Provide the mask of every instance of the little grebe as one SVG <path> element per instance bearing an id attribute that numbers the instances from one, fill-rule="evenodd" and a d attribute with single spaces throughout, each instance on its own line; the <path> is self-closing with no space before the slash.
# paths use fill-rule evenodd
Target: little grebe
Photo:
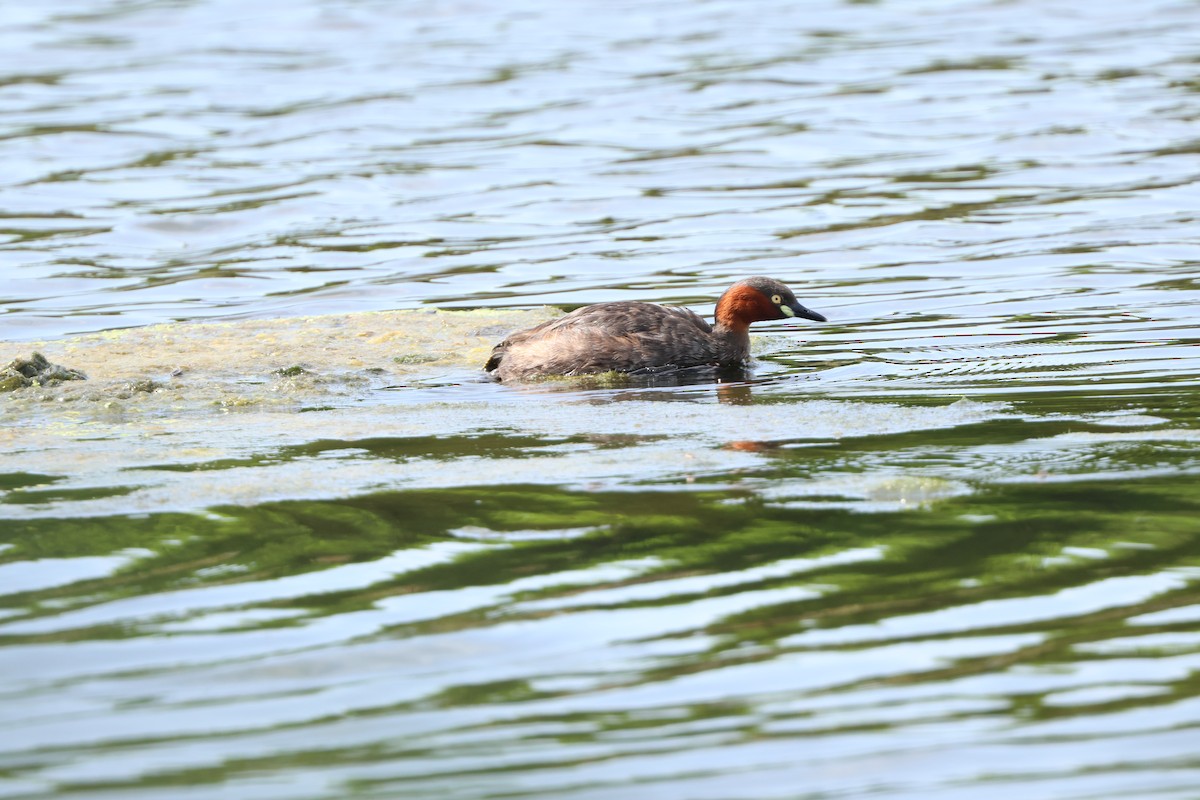
<path id="1" fill-rule="evenodd" d="M 827 318 L 799 304 L 791 290 L 781 282 L 766 277 L 752 277 L 736 282 L 717 301 L 714 327 L 689 309 L 632 301 L 609 302 L 582 307 L 562 317 L 516 333 L 495 346 L 485 368 L 501 381 L 520 380 L 552 375 L 582 375 L 609 372 L 654 372 L 703 366 L 729 367 L 744 364 L 749 358 L 749 324 L 754 322 L 799 317 L 824 323 Z"/>

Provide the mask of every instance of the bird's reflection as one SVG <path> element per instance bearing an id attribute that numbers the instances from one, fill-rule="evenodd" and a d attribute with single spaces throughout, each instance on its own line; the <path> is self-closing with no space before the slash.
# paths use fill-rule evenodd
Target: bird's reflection
<path id="1" fill-rule="evenodd" d="M 755 377 L 752 369 L 745 367 L 725 367 L 703 366 L 680 369 L 660 370 L 645 370 L 620 374 L 608 373 L 592 376 L 574 376 L 558 380 L 505 384 L 505 388 L 528 393 L 581 393 L 585 402 L 600 404 L 616 401 L 695 401 L 714 389 L 718 402 L 723 404 L 748 405 L 754 403 L 753 386 L 764 381 Z"/>
<path id="2" fill-rule="evenodd" d="M 665 371 L 641 371 L 624 376 L 628 379 L 627 390 L 611 395 L 609 399 L 626 400 L 695 400 L 699 390 L 714 387 L 719 402 L 744 405 L 752 402 L 751 382 L 753 378 L 752 370 L 744 367 L 729 367 L 723 368 L 707 366 Z M 674 387 L 688 390 L 679 392 L 663 391 L 645 391 L 669 389 Z"/>

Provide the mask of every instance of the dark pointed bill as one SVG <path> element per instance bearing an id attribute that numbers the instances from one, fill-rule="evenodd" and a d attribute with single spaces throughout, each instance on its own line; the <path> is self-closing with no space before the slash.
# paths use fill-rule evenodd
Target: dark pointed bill
<path id="1" fill-rule="evenodd" d="M 805 307 L 798 302 L 794 302 L 780 307 L 784 314 L 791 316 L 807 319 L 818 322 L 827 322 L 826 317 L 819 313 Z"/>

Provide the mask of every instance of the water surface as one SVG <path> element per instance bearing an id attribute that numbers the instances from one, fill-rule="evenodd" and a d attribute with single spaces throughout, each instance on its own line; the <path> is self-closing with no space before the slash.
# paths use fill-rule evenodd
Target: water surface
<path id="1" fill-rule="evenodd" d="M 0 796 L 18 798 L 735 798 L 1193 798 L 1200 779 L 1200 559 L 1197 178 L 1200 8 L 1176 0 L 1129 5 L 1044 1 L 570 3 L 72 2 L 9 10 L 0 29 L 0 216 L 0 363 L 38 349 L 91 379 L 0 396 Z M 725 382 L 556 383 L 516 388 L 484 381 L 478 370 L 491 342 L 562 307 L 616 298 L 679 302 L 706 313 L 722 288 L 746 273 L 780 277 L 831 323 L 758 327 L 756 371 Z"/>

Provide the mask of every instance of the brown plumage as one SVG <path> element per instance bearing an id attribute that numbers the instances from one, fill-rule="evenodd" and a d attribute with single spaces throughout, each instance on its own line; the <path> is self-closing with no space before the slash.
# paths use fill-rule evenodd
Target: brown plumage
<path id="1" fill-rule="evenodd" d="M 797 317 L 824 322 L 825 317 L 802 306 L 789 288 L 779 281 L 763 277 L 752 277 L 736 282 L 718 299 L 713 326 L 688 309 L 633 301 L 607 302 L 580 308 L 562 317 L 513 334 L 494 347 L 485 369 L 504 382 L 553 375 L 582 375 L 606 372 L 656 372 L 703 366 L 726 367 L 744 364 L 749 358 L 749 326 L 752 322 Z"/>

